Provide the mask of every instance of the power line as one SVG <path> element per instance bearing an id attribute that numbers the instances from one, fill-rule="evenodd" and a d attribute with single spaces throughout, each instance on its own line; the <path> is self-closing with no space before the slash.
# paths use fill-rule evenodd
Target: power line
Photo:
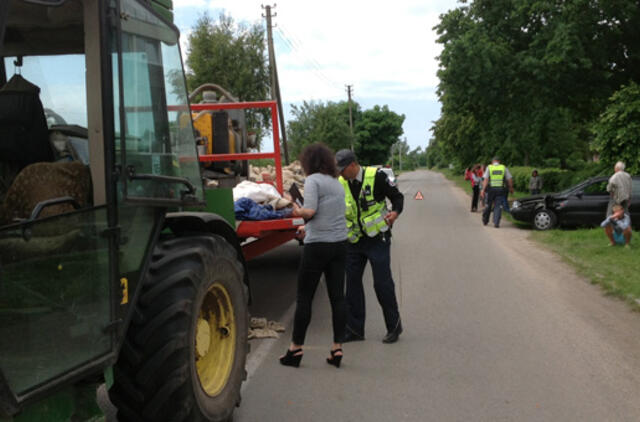
<path id="1" fill-rule="evenodd" d="M 331 88 L 337 90 L 342 89 L 339 85 L 329 78 L 321 71 L 314 67 L 309 64 L 298 52 L 294 50 L 290 50 L 291 53 L 295 54 L 302 64 L 304 68 L 313 73 L 316 78 L 321 82 L 322 82 Z"/>
<path id="2" fill-rule="evenodd" d="M 308 69 L 313 71 L 319 79 L 321 79 L 330 86 L 335 89 L 343 89 L 340 85 L 330 78 L 324 73 L 321 65 L 312 57 L 307 54 L 306 50 L 299 39 L 289 31 L 284 28 L 282 24 L 276 29 L 279 37 L 290 49 L 294 53 L 303 61 Z"/>
<path id="3" fill-rule="evenodd" d="M 296 36 L 291 33 L 285 28 L 283 27 L 278 30 L 293 46 L 295 50 L 305 57 L 307 62 L 319 72 L 326 79 L 334 86 L 338 87 L 339 85 L 325 75 L 323 71 L 322 67 L 314 57 L 307 55 L 306 51 L 309 51 L 302 44 Z"/>
<path id="4" fill-rule="evenodd" d="M 310 58 L 301 50 L 297 47 L 293 43 L 282 31 L 278 31 L 279 38 L 289 47 L 290 51 L 298 56 L 304 63 L 306 68 L 310 70 L 315 73 L 318 78 L 322 80 L 326 83 L 333 88 L 337 89 L 341 89 L 338 84 L 324 74 L 319 64 L 314 60 Z"/>
<path id="5" fill-rule="evenodd" d="M 302 52 L 306 51 L 308 50 L 304 48 L 304 46 L 302 42 L 293 32 L 289 31 L 286 27 L 282 27 L 281 30 L 286 33 L 288 37 L 292 39 L 296 47 L 300 49 Z M 319 68 L 321 68 L 321 65 L 312 57 L 310 57 L 310 60 Z"/>
<path id="6" fill-rule="evenodd" d="M 297 36 L 285 27 L 278 28 L 288 39 L 290 38 L 295 48 L 299 50 L 303 53 L 308 50 L 304 48 L 303 44 Z M 316 66 L 320 70 L 321 66 L 312 56 L 307 56 L 312 65 Z"/>

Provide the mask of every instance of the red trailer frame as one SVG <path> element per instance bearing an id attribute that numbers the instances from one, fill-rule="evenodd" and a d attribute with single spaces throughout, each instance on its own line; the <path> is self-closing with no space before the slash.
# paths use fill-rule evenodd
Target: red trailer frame
<path id="1" fill-rule="evenodd" d="M 298 217 L 274 220 L 254 221 L 241 221 L 235 225 L 238 238 L 242 241 L 242 245 L 244 257 L 248 261 L 274 248 L 295 238 L 298 228 L 304 225 L 304 220 Z M 276 101 L 258 101 L 256 102 L 214 103 L 200 104 L 191 104 L 191 111 L 210 111 L 236 109 L 269 108 L 271 112 L 274 152 L 270 153 L 245 153 L 223 154 L 208 154 L 199 156 L 199 162 L 209 162 L 239 160 L 245 161 L 254 159 L 273 158 L 275 162 L 276 174 L 276 187 L 279 193 L 283 195 L 282 165 L 279 141 L 279 131 Z M 169 111 L 177 111 L 183 108 L 169 107 Z"/>

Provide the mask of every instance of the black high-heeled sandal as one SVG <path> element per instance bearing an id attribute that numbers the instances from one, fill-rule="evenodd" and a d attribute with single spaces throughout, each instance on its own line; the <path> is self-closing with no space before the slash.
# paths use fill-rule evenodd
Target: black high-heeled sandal
<path id="1" fill-rule="evenodd" d="M 303 352 L 302 348 L 300 348 L 295 350 L 291 350 L 287 349 L 287 353 L 279 358 L 281 364 L 286 366 L 299 367 L 301 360 L 303 356 Z"/>
<path id="2" fill-rule="evenodd" d="M 342 353 L 342 348 L 337 348 L 339 349 L 332 350 L 330 351 L 331 355 L 331 357 L 326 359 L 327 363 L 333 365 L 337 368 L 339 368 L 341 363 L 341 360 L 343 356 L 342 354 L 338 355 L 335 354 L 339 352 Z"/>

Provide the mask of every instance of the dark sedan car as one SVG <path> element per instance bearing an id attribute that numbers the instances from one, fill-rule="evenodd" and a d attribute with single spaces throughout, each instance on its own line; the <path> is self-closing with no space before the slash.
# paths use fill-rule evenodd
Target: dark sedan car
<path id="1" fill-rule="evenodd" d="M 606 188 L 608 181 L 608 177 L 603 176 L 589 179 L 561 192 L 538 195 L 523 198 L 514 201 L 511 210 L 512 216 L 517 220 L 530 223 L 538 230 L 547 230 L 558 225 L 565 226 L 595 226 L 600 224 L 605 218 L 609 196 Z M 636 229 L 640 226 L 640 176 L 632 176 L 633 185 L 630 209 L 632 224 Z"/>

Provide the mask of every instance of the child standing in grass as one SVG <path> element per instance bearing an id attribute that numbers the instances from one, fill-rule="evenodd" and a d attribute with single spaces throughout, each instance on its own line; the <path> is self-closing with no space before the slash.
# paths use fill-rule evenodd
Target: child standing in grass
<path id="1" fill-rule="evenodd" d="M 542 180 L 538 173 L 539 172 L 535 169 L 534 169 L 531 176 L 529 184 L 529 188 L 531 195 L 535 195 L 540 194 L 542 186 Z"/>
<path id="2" fill-rule="evenodd" d="M 617 204 L 612 207 L 612 214 L 603 221 L 600 226 L 604 228 L 606 234 L 610 241 L 610 246 L 623 245 L 627 248 L 629 247 L 631 236 L 632 235 L 630 214 L 624 212 L 623 206 Z"/>

